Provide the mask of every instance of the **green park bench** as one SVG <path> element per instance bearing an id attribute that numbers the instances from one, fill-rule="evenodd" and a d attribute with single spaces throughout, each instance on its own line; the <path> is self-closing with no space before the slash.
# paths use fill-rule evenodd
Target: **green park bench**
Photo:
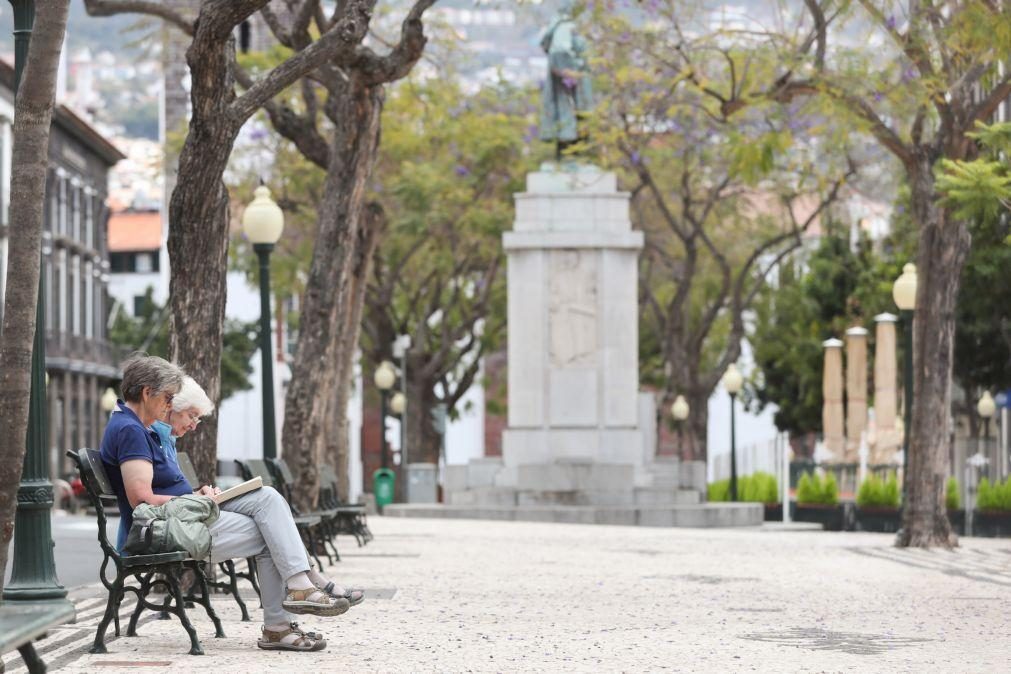
<path id="1" fill-rule="evenodd" d="M 275 475 L 275 471 L 268 466 L 267 462 L 261 459 L 252 459 L 242 460 L 236 459 L 235 463 L 245 481 L 256 477 L 260 477 L 265 487 L 275 488 L 287 501 L 295 524 L 303 538 L 309 553 L 313 558 L 320 569 L 325 568 L 318 555 L 320 547 L 332 565 L 333 561 L 329 551 L 325 546 L 327 530 L 322 517 L 316 514 L 301 514 L 292 505 L 283 485 L 279 483 Z"/>
<path id="2" fill-rule="evenodd" d="M 107 518 L 103 501 L 115 495 L 98 451 L 86 448 L 77 451 L 68 451 L 67 455 L 76 465 L 82 481 L 96 511 L 98 542 L 104 554 L 98 577 L 109 593 L 105 612 L 98 626 L 91 653 L 106 653 L 105 634 L 111 622 L 115 621 L 115 634 L 120 635 L 119 610 L 126 593 L 131 591 L 137 598 L 137 605 L 130 619 L 127 631 L 127 637 L 135 637 L 137 624 L 142 611 L 149 610 L 176 615 L 190 638 L 190 655 L 203 655 L 203 650 L 195 630 L 186 613 L 186 600 L 181 589 L 180 576 L 187 569 L 194 570 L 201 594 L 191 600 L 202 605 L 215 626 L 215 636 L 220 638 L 225 636 L 221 623 L 210 602 L 210 594 L 203 563 L 193 559 L 185 551 L 140 555 L 122 555 L 108 539 L 106 532 Z M 149 600 L 149 593 L 159 585 L 167 590 L 163 604 L 156 604 Z M 111 582 L 105 575 L 110 566 L 116 574 Z M 128 583 L 132 578 L 138 585 Z"/>
<path id="3" fill-rule="evenodd" d="M 0 605 L 0 655 L 16 649 L 18 650 L 27 669 L 30 674 L 40 674 L 46 671 L 45 665 L 34 649 L 34 641 L 45 637 L 48 631 L 53 627 L 73 621 L 76 614 L 73 605 L 69 602 L 51 602 L 40 601 L 7 603 Z M 0 662 L 0 673 L 4 665 Z"/>

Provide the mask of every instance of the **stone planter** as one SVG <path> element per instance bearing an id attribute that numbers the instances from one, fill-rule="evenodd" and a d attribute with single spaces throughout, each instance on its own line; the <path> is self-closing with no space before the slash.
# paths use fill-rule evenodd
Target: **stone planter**
<path id="1" fill-rule="evenodd" d="M 995 510 L 981 511 L 978 510 L 973 513 L 972 532 L 974 536 L 987 537 L 1011 537 L 1011 511 L 993 511 Z"/>
<path id="2" fill-rule="evenodd" d="M 793 520 L 799 522 L 821 523 L 825 531 L 841 531 L 852 530 L 854 525 L 853 506 L 847 502 L 833 505 L 819 504 L 795 504 Z"/>
<path id="3" fill-rule="evenodd" d="M 901 527 L 901 511 L 897 508 L 877 506 L 869 506 L 863 507 L 857 506 L 855 511 L 856 517 L 857 529 L 861 531 L 889 533 L 896 533 Z"/>
<path id="4" fill-rule="evenodd" d="M 776 521 L 781 522 L 783 519 L 783 508 L 782 503 L 764 503 L 764 521 L 770 522 L 771 521 Z"/>
<path id="5" fill-rule="evenodd" d="M 947 510 L 947 515 L 950 524 L 954 532 L 960 536 L 965 534 L 965 509 Z"/>

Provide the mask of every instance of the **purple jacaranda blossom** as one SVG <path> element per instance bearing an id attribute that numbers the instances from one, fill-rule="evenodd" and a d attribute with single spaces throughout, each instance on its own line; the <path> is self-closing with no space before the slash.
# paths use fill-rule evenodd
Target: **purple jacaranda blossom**
<path id="1" fill-rule="evenodd" d="M 896 206 L 896 213 L 901 214 L 905 213 L 905 206 L 900 204 Z"/>
<path id="2" fill-rule="evenodd" d="M 901 78 L 902 83 L 906 83 L 916 78 L 917 76 L 917 71 L 912 66 L 908 66 L 902 73 Z"/>
<path id="3" fill-rule="evenodd" d="M 470 170 L 465 166 L 461 165 L 457 165 L 454 170 L 455 174 L 459 177 L 464 177 L 470 175 Z"/>
<path id="4" fill-rule="evenodd" d="M 877 102 L 879 102 L 884 98 L 883 94 L 879 91 L 875 91 L 873 95 L 873 99 Z"/>
<path id="5" fill-rule="evenodd" d="M 630 160 L 633 165 L 639 165 L 641 160 L 640 155 L 638 151 L 633 151 L 630 156 Z"/>
<path id="6" fill-rule="evenodd" d="M 897 23 L 894 14 L 888 16 L 885 22 L 885 25 L 888 30 L 895 30 Z"/>
<path id="7" fill-rule="evenodd" d="M 265 139 L 270 135 L 267 130 L 262 127 L 257 126 L 253 128 L 249 135 L 250 140 L 259 141 Z"/>
<path id="8" fill-rule="evenodd" d="M 563 86 L 571 90 L 574 90 L 577 84 L 577 80 L 575 78 L 568 76 L 564 76 L 562 79 Z"/>
<path id="9" fill-rule="evenodd" d="M 618 41 L 623 44 L 629 42 L 631 39 L 631 34 L 627 31 L 623 31 L 619 36 Z"/>

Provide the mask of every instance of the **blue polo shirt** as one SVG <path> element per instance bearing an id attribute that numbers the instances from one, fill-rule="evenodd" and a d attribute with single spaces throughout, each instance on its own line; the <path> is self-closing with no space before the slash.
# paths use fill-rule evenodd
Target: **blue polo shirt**
<path id="1" fill-rule="evenodd" d="M 120 468 L 122 463 L 132 460 L 144 460 L 150 462 L 153 468 L 152 492 L 161 495 L 179 496 L 193 493 L 193 489 L 181 472 L 177 464 L 171 460 L 162 447 L 158 432 L 144 426 L 132 410 L 119 399 L 116 410 L 111 414 L 103 436 L 100 453 L 104 466 L 117 500 L 121 516 L 119 531 L 117 539 L 117 548 L 122 549 L 131 525 L 133 509 L 130 505 L 126 495 Z"/>

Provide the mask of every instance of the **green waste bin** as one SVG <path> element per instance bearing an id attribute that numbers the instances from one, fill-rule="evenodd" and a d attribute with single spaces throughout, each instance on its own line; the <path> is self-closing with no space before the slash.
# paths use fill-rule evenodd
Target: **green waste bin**
<path id="1" fill-rule="evenodd" d="M 395 472 L 387 468 L 379 468 L 373 474 L 373 494 L 374 492 L 377 507 L 382 507 L 393 502 L 394 498 L 395 478 Z"/>

